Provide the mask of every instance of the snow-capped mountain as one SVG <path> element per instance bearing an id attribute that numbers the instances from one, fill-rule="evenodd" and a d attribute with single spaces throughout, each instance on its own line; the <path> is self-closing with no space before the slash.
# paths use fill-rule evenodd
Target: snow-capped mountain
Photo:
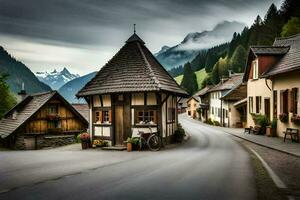
<path id="1" fill-rule="evenodd" d="M 36 72 L 36 77 L 41 81 L 44 83 L 45 83 L 51 87 L 52 89 L 57 90 L 66 83 L 76 78 L 81 77 L 77 74 L 73 74 L 69 72 L 67 68 L 63 68 L 63 70 L 61 71 L 57 71 L 56 69 L 51 72 Z"/>
<path id="2" fill-rule="evenodd" d="M 168 70 L 172 68 L 177 67 L 184 64 L 189 61 L 190 61 L 197 55 L 200 50 L 207 49 L 212 47 L 223 43 L 228 42 L 232 39 L 234 32 L 241 32 L 245 26 L 245 24 L 235 21 L 231 22 L 227 21 L 223 21 L 223 22 L 216 25 L 213 29 L 209 31 L 195 32 L 187 34 L 181 43 L 172 47 L 164 48 L 165 46 L 157 53 L 155 55 L 162 65 Z"/>

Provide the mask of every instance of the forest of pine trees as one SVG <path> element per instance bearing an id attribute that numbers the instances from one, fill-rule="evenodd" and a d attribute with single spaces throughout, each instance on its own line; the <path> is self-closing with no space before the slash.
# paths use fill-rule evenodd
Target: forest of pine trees
<path id="1" fill-rule="evenodd" d="M 13 95 L 10 91 L 9 87 L 6 82 L 5 82 L 8 76 L 3 74 L 0 74 L 0 91 L 1 97 L 6 97 L 4 98 L 0 98 L 0 119 L 2 118 L 5 113 L 15 105 L 16 101 L 15 97 Z"/>
<path id="2" fill-rule="evenodd" d="M 232 40 L 228 43 L 222 44 L 200 52 L 190 64 L 192 68 L 192 73 L 204 68 L 208 75 L 204 81 L 202 87 L 203 87 L 207 84 L 217 84 L 220 80 L 220 79 L 228 76 L 228 70 L 231 70 L 236 73 L 242 73 L 246 63 L 249 47 L 253 45 L 272 45 L 276 37 L 285 37 L 300 33 L 300 0 L 285 0 L 282 4 L 280 10 L 272 3 L 263 19 L 258 15 L 250 28 L 245 27 L 241 33 L 234 33 Z M 190 82 L 190 86 L 185 83 L 185 85 L 181 84 L 185 89 L 186 87 L 189 92 L 193 90 L 195 84 Z M 183 68 L 177 68 L 177 75 L 181 69 Z"/>

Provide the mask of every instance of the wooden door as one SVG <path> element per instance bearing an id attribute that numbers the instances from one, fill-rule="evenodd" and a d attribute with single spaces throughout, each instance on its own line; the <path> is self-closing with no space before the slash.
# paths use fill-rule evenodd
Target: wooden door
<path id="1" fill-rule="evenodd" d="M 270 121 L 270 99 L 265 99 L 264 105 L 265 109 L 265 114 Z"/>
<path id="2" fill-rule="evenodd" d="M 124 110 L 123 105 L 116 105 L 115 110 L 115 145 L 123 145 L 123 141 L 124 141 L 123 137 L 124 133 L 124 123 L 123 114 Z"/>

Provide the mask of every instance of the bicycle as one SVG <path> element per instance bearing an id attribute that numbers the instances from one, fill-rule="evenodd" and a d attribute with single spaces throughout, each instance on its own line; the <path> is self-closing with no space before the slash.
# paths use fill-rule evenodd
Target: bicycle
<path id="1" fill-rule="evenodd" d="M 150 133 L 145 133 L 142 131 L 138 131 L 138 135 L 140 135 L 139 144 L 139 150 L 142 150 L 143 146 L 146 146 L 146 144 L 151 151 L 159 151 L 161 149 L 162 145 L 162 141 L 160 136 L 156 134 L 158 133 L 153 133 L 151 128 L 149 125 Z"/>

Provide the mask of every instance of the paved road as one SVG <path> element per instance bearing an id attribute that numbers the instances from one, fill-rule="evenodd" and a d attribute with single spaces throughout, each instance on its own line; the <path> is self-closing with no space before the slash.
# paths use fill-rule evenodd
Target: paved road
<path id="1" fill-rule="evenodd" d="M 13 170 L 8 170 L 8 166 L 4 169 L 0 168 L 1 178 L 15 184 L 23 180 L 23 184 L 28 185 L 0 194 L 0 199 L 113 199 L 217 199 L 255 199 L 256 192 L 253 177 L 253 173 L 248 153 L 228 135 L 211 127 L 202 125 L 184 116 L 180 116 L 180 120 L 184 127 L 191 135 L 190 141 L 177 148 L 156 152 L 135 152 L 131 153 L 123 152 L 86 152 L 85 161 L 81 162 L 82 151 L 68 151 L 70 158 L 65 155 L 66 162 L 61 161 L 60 155 L 64 152 L 54 151 L 58 159 L 52 158 L 53 151 L 43 151 L 51 155 L 49 160 L 53 159 L 52 165 L 48 166 L 47 158 L 42 162 L 32 165 L 26 160 L 23 166 L 30 172 L 28 176 L 13 164 Z M 60 176 L 54 179 L 43 175 L 42 171 L 47 174 L 48 168 L 53 171 L 55 168 Z M 25 181 L 28 177 L 31 181 L 38 180 L 39 176 L 45 178 L 35 185 Z M 12 181 L 7 179 L 8 174 L 14 174 Z M 114 161 L 109 162 L 106 154 L 110 155 Z M 64 173 L 60 173 L 60 167 Z M 73 156 L 78 155 L 77 159 Z M 21 177 L 17 178 L 20 173 Z M 30 178 L 35 175 L 34 179 Z M 104 162 L 107 164 L 99 164 Z M 37 170 L 37 174 L 33 173 Z"/>

